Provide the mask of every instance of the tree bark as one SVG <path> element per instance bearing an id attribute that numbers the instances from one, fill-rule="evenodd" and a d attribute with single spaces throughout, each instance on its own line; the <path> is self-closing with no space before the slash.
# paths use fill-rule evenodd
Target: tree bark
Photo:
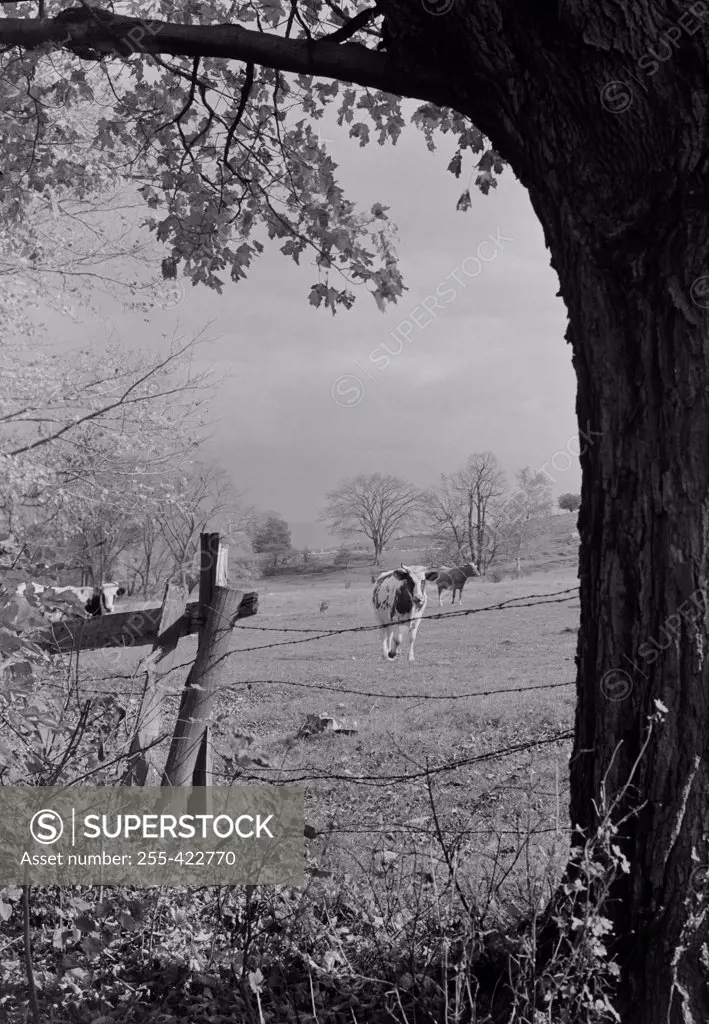
<path id="1" fill-rule="evenodd" d="M 705 862 L 709 827 L 709 765 L 707 758 L 709 711 L 709 665 L 706 660 L 706 577 L 709 560 L 709 348 L 704 311 L 691 303 L 691 281 L 708 265 L 709 247 L 699 218 L 680 247 L 660 246 L 645 262 L 633 286 L 559 238 L 559 274 L 570 315 L 569 340 L 578 377 L 577 409 L 582 436 L 583 491 L 579 521 L 581 625 L 578 646 L 578 698 L 574 752 L 571 761 L 571 820 L 590 832 L 596 823 L 595 806 L 604 778 L 609 797 L 620 790 L 631 774 L 657 699 L 670 709 L 665 722 L 655 730 L 647 755 L 636 767 L 632 786 L 618 813 L 643 808 L 624 824 L 619 844 L 630 861 L 630 873 L 619 879 L 609 911 L 619 941 L 614 950 L 625 968 L 619 1010 L 623 1021 L 653 1024 L 709 1020 L 709 965 L 702 947 L 709 935 L 696 868 Z M 676 225 L 653 223 L 647 230 L 671 239 Z"/>

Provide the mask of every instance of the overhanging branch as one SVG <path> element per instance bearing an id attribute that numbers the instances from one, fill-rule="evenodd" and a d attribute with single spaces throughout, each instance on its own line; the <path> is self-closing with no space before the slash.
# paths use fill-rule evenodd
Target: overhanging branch
<path id="1" fill-rule="evenodd" d="M 87 55 L 126 58 L 134 54 L 168 55 L 190 57 L 213 57 L 242 61 L 282 71 L 343 81 L 401 96 L 424 100 L 440 106 L 456 106 L 456 95 L 443 76 L 400 70 L 387 54 L 371 51 L 359 44 L 322 41 L 295 40 L 231 25 L 184 25 L 155 20 L 144 20 L 114 15 L 94 7 L 65 9 L 57 18 L 45 21 L 12 18 L 0 19 L 0 46 L 22 46 L 29 50 L 52 44 L 68 48 L 79 56 Z"/>

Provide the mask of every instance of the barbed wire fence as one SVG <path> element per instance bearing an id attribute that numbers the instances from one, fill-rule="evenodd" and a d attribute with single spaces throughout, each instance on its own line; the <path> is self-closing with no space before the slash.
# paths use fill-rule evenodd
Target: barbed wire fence
<path id="1" fill-rule="evenodd" d="M 320 769 L 262 769 L 257 773 L 242 771 L 240 777 L 245 782 L 269 781 L 284 785 L 308 785 L 330 783 L 381 790 L 447 776 L 464 769 L 487 764 L 541 749 L 568 744 L 574 734 L 568 730 L 561 730 L 551 735 L 501 747 L 471 756 L 444 760 L 439 764 L 404 773 L 381 772 L 375 775 L 352 772 L 339 772 L 331 767 Z M 510 686 L 444 694 L 425 692 L 394 693 L 321 681 L 308 682 L 285 678 L 249 679 L 233 685 L 230 689 L 237 691 L 245 685 L 280 686 L 284 688 L 346 695 L 388 704 L 419 702 L 438 705 L 505 695 L 523 695 L 528 691 L 545 691 L 568 690 L 575 685 L 573 681 Z M 285 625 L 280 627 L 245 624 L 243 630 L 298 635 L 263 644 L 239 646 L 233 653 L 258 652 L 338 637 L 352 633 L 368 633 L 384 629 L 387 625 L 371 624 L 333 629 L 309 629 Z M 572 602 L 578 598 L 578 586 L 556 591 L 518 596 L 481 607 L 434 613 L 423 616 L 425 622 L 464 618 L 473 615 Z M 409 821 L 376 822 L 362 820 L 340 825 L 330 822 L 327 827 L 316 830 L 312 833 L 325 839 L 335 836 L 394 835 L 430 834 L 430 827 L 418 827 Z M 568 788 L 560 784 L 558 757 L 556 763 L 556 790 L 543 790 L 536 786 L 533 795 L 556 802 L 556 824 L 550 827 L 543 823 L 529 823 L 529 834 L 567 834 L 571 828 L 560 823 L 560 803 Z M 520 835 L 520 829 L 482 828 L 466 828 L 461 821 L 452 828 L 441 825 L 442 833 L 456 837 Z M 499 785 L 507 794 L 514 788 L 508 779 Z"/>
<path id="2" fill-rule="evenodd" d="M 240 782 L 279 785 L 302 785 L 328 782 L 375 789 L 425 782 L 459 771 L 550 746 L 567 744 L 573 737 L 572 730 L 559 730 L 551 735 L 527 740 L 464 757 L 442 759 L 439 763 L 399 773 L 360 774 L 334 771 L 332 767 L 303 769 L 260 765 L 255 772 L 243 768 L 237 773 Z M 425 693 L 393 693 L 337 685 L 324 681 L 305 682 L 293 679 L 255 678 L 239 680 L 224 686 L 219 690 L 238 693 L 257 685 L 336 693 L 379 701 L 432 703 L 470 701 L 500 695 L 520 695 L 534 691 L 568 689 L 575 685 L 574 681 L 522 685 L 449 694 Z M 349 634 L 365 634 L 386 629 L 388 625 L 376 623 L 332 629 L 281 626 L 240 625 L 233 635 L 238 639 L 240 633 L 249 631 L 288 634 L 306 634 L 269 643 L 246 646 L 234 646 L 223 658 L 334 639 Z M 549 593 L 521 595 L 478 608 L 466 608 L 424 615 L 425 623 L 447 621 L 482 614 L 568 603 L 578 598 L 577 585 Z M 357 835 L 381 832 L 391 833 L 416 831 L 417 827 L 408 822 L 387 821 L 386 825 L 363 821 L 325 829 L 311 830 L 312 836 Z M 442 830 L 459 835 L 517 835 L 519 830 L 457 828 Z M 535 834 L 568 832 L 568 828 L 560 826 L 557 813 L 557 827 L 534 827 Z M 134 681 L 141 670 L 139 665 L 134 672 L 127 674 L 111 673 L 111 679 Z M 169 675 L 188 669 L 193 664 L 192 660 L 171 666 Z M 558 787 L 555 793 L 537 794 L 559 799 Z M 412 619 L 402 619 L 402 627 Z M 428 831 L 421 826 L 422 835 Z"/>
<path id="3" fill-rule="evenodd" d="M 401 772 L 359 773 L 351 771 L 338 771 L 331 766 L 320 768 L 297 768 L 261 766 L 255 771 L 242 768 L 238 780 L 251 784 L 267 782 L 279 785 L 343 784 L 382 791 L 392 787 L 423 783 L 458 772 L 541 749 L 566 745 L 574 738 L 572 730 L 559 730 L 551 735 L 526 740 L 463 757 L 441 759 L 440 763 Z M 235 693 L 252 686 L 278 686 L 289 689 L 337 694 L 392 704 L 418 702 L 440 706 L 449 702 L 471 701 L 502 695 L 522 695 L 528 692 L 567 690 L 574 687 L 574 681 L 509 686 L 447 694 L 424 692 L 389 693 L 384 690 L 354 687 L 320 680 L 311 682 L 292 679 L 267 677 L 243 679 L 222 688 Z M 240 627 L 238 632 L 295 634 L 263 644 L 235 646 L 228 656 L 262 652 L 321 641 L 325 642 L 352 634 L 368 634 L 386 629 L 386 624 L 366 624 L 330 629 L 318 629 L 290 626 L 261 626 L 250 623 Z M 570 603 L 578 598 L 578 585 L 551 592 L 522 595 L 479 607 L 424 614 L 425 623 L 455 620 L 475 615 Z M 385 824 L 374 821 L 358 821 L 312 830 L 312 837 L 357 836 L 377 834 L 396 835 L 429 834 L 429 829 L 409 822 L 388 820 Z M 536 824 L 531 827 L 533 834 L 566 834 L 571 830 L 559 822 L 559 803 L 561 794 L 557 761 L 557 787 L 555 792 L 535 790 L 535 796 L 557 800 L 555 827 Z M 454 828 L 441 827 L 443 833 L 462 836 L 519 835 L 519 829 L 467 828 L 461 823 Z M 402 627 L 412 620 L 412 616 L 401 620 Z"/>

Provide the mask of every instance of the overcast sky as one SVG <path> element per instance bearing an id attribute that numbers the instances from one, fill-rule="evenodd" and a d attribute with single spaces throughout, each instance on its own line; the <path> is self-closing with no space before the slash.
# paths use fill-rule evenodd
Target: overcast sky
<path id="1" fill-rule="evenodd" d="M 461 466 L 471 452 L 494 450 L 509 477 L 523 465 L 546 469 L 554 478 L 554 495 L 581 489 L 578 459 L 554 454 L 578 450 L 575 414 L 575 381 L 565 337 L 566 317 L 541 231 L 526 194 L 508 168 L 488 197 L 471 188 L 472 207 L 466 214 L 455 211 L 456 201 L 468 182 L 445 171 L 453 151 L 445 138 L 437 155 L 428 153 L 422 136 L 411 128 L 396 145 L 359 147 L 334 125 L 321 130 L 348 196 L 366 208 L 377 200 L 385 204 L 398 227 L 401 264 L 408 292 L 383 314 L 363 290 L 351 312 L 332 313 L 308 305 L 308 291 L 317 278 L 313 266 L 298 267 L 270 244 L 247 280 L 227 287 L 223 296 L 189 285 L 178 308 L 113 318 L 117 333 L 130 343 L 158 347 L 177 329 L 190 334 L 211 321 L 209 359 L 229 376 L 214 404 L 215 435 L 210 447 L 252 503 L 279 511 L 290 521 L 314 520 L 328 490 L 345 477 L 362 472 L 394 473 L 422 486 Z M 52 330 L 79 343 L 95 336 L 95 326 L 79 327 L 52 317 Z M 386 365 L 382 348 L 370 359 L 370 354 L 384 342 L 393 354 Z M 401 322 L 408 341 L 391 336 Z M 419 305 L 429 295 L 429 313 Z"/>

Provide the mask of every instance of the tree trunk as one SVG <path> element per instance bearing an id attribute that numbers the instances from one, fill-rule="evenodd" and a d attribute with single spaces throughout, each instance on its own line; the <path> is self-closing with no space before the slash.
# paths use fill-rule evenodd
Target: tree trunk
<path id="1" fill-rule="evenodd" d="M 474 502 L 469 494 L 468 499 L 467 524 L 467 536 L 468 556 L 465 561 L 474 560 L 475 540 L 475 530 L 473 517 L 474 507 Z"/>
<path id="2" fill-rule="evenodd" d="M 502 0 L 441 4 L 380 0 L 386 28 L 381 65 L 374 54 L 348 42 L 335 62 L 327 43 L 307 45 L 307 65 L 292 51 L 287 65 L 396 92 L 458 111 L 464 122 L 466 155 L 487 143 L 470 125 L 486 135 L 525 185 L 542 224 L 571 320 L 568 335 L 578 376 L 577 406 L 582 434 L 583 504 L 579 519 L 581 617 L 575 750 L 571 765 L 571 821 L 592 830 L 600 795 L 618 793 L 634 770 L 633 787 L 620 810 L 643 807 L 624 823 L 619 840 L 630 869 L 614 884 L 610 905 L 623 975 L 618 990 L 624 1024 L 686 1024 L 709 1020 L 709 927 L 697 894 L 695 867 L 707 863 L 709 827 L 709 668 L 705 663 L 707 623 L 694 609 L 704 607 L 709 563 L 709 356 L 706 206 L 709 181 L 709 88 L 705 4 L 680 5 L 646 0 L 515 4 Z M 665 724 L 653 731 L 646 756 L 636 765 L 656 699 L 669 709 Z M 267 57 L 278 67 L 283 50 L 304 44 L 279 38 Z M 189 52 L 194 57 L 207 27 L 195 26 Z M 27 36 L 47 28 L 28 19 Z M 484 151 L 483 179 L 494 160 Z M 449 129 L 456 123 L 450 109 L 444 112 Z M 504 238 L 500 258 L 515 240 Z"/>
<path id="3" fill-rule="evenodd" d="M 152 560 L 152 552 L 148 552 L 146 556 L 144 572 L 145 571 L 143 591 L 143 599 L 147 601 L 150 587 L 150 572 Z"/>
<path id="4" fill-rule="evenodd" d="M 695 219 L 696 230 L 678 229 L 671 210 L 663 231 L 655 216 L 647 232 L 664 241 L 623 275 L 558 239 L 558 270 L 570 316 L 569 340 L 578 377 L 577 409 L 581 433 L 583 484 L 579 522 L 581 623 L 577 653 L 578 674 L 575 747 L 571 763 L 571 820 L 591 832 L 597 821 L 595 806 L 604 782 L 609 798 L 621 790 L 635 768 L 632 786 L 615 816 L 639 809 L 623 826 L 618 841 L 631 866 L 615 885 L 607 912 L 614 922 L 617 945 L 611 948 L 624 968 L 618 1008 L 624 1024 L 682 1024 L 709 1020 L 709 971 L 706 873 L 696 870 L 706 863 L 709 828 L 709 663 L 706 658 L 706 595 L 709 554 L 709 339 L 704 297 L 692 302 L 692 285 L 709 264 L 705 217 Z M 657 700 L 669 710 L 664 723 L 654 728 L 646 756 L 635 765 Z"/>

